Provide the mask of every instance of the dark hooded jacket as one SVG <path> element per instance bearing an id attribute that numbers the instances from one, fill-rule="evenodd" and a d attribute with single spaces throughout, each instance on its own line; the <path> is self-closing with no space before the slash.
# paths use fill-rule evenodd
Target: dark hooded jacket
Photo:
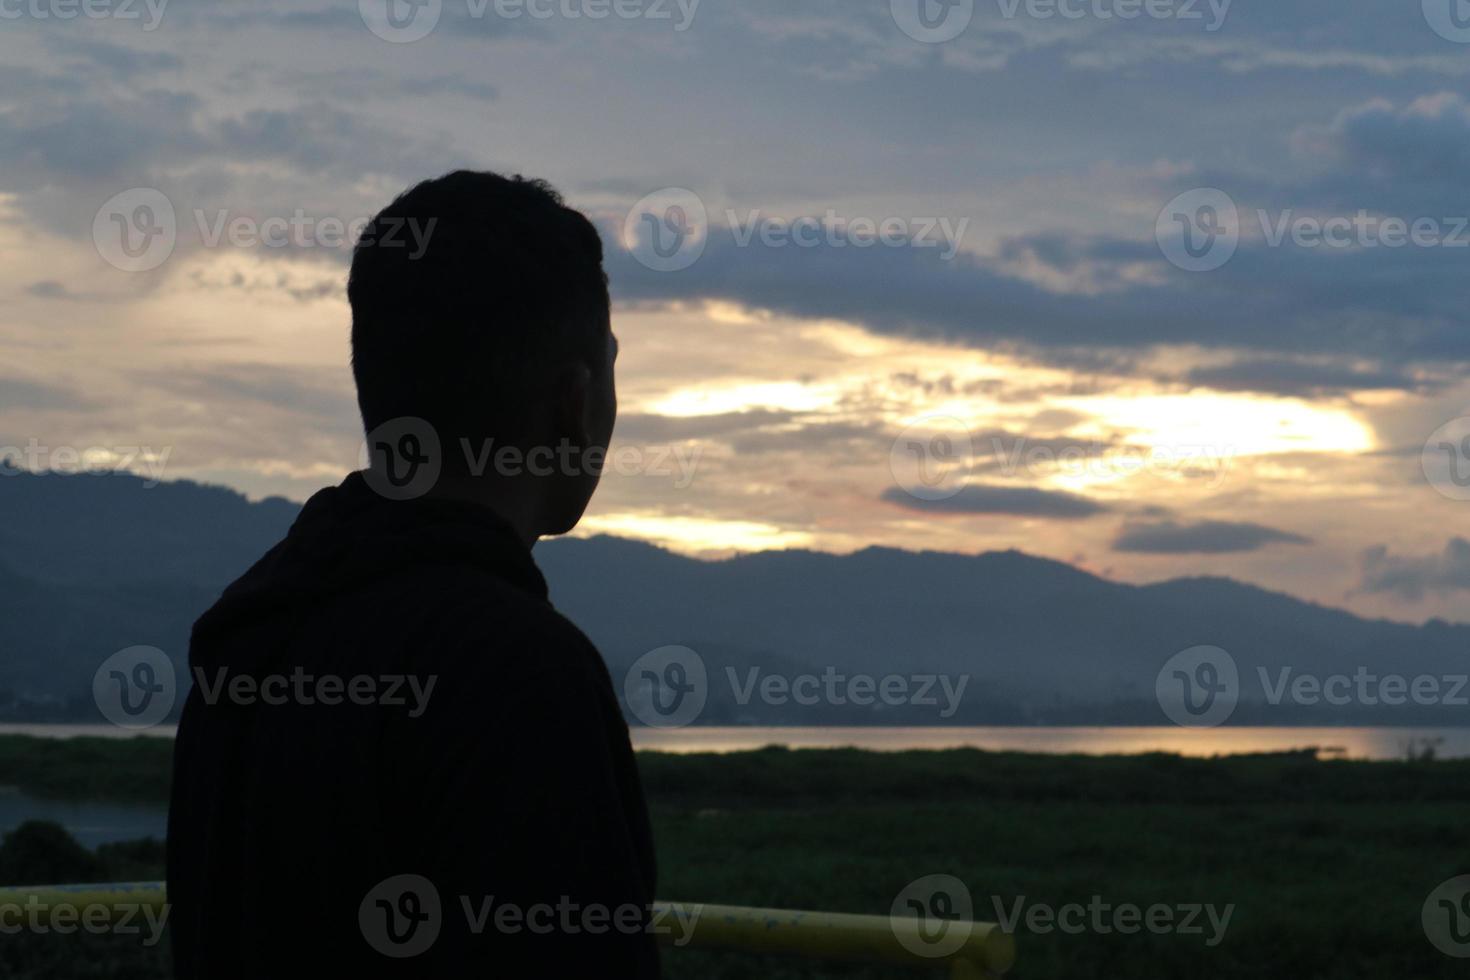
<path id="1" fill-rule="evenodd" d="M 192 688 L 179 725 L 169 826 L 168 883 L 176 974 L 182 980 L 366 977 L 656 977 L 658 958 L 646 925 L 656 877 L 650 829 L 632 751 L 605 665 L 589 640 L 547 602 L 547 586 L 526 548 L 495 514 L 476 504 L 424 499 L 394 503 L 376 495 L 357 474 L 311 498 L 284 540 L 230 587 L 195 625 L 190 650 Z"/>

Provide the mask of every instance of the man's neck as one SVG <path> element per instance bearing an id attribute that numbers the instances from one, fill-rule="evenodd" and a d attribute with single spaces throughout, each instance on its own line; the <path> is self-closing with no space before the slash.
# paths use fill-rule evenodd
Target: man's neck
<path id="1" fill-rule="evenodd" d="M 488 478 L 459 478 L 443 477 L 427 495 L 432 498 L 466 501 L 487 507 L 508 524 L 529 551 L 540 537 L 539 501 L 531 491 L 537 488 L 528 486 L 522 481 Z"/>

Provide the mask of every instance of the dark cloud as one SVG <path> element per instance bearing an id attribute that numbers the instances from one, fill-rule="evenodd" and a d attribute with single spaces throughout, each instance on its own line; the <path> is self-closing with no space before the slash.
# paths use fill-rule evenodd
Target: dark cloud
<path id="1" fill-rule="evenodd" d="M 235 71 L 231 80 L 254 87 L 265 87 L 285 83 L 293 90 L 311 92 L 314 99 L 356 104 L 366 102 L 382 105 L 385 99 L 421 99 L 444 95 L 461 96 L 481 101 L 492 101 L 498 97 L 498 87 L 481 80 L 437 73 L 428 75 L 402 74 L 395 77 L 391 85 L 385 87 L 381 70 L 365 67 L 283 71 L 264 65 L 255 65 Z"/>
<path id="2" fill-rule="evenodd" d="M 1320 394 L 1367 388 L 1421 391 L 1434 386 L 1431 369 L 1470 363 L 1464 258 L 1470 235 L 1464 216 L 1463 173 L 1470 168 L 1470 102 L 1454 93 L 1342 103 L 1288 135 L 1297 158 L 1274 169 L 1192 168 L 1183 176 L 1138 177 L 1130 192 L 1164 202 L 1198 186 L 1218 186 L 1235 200 L 1243 230 L 1238 249 L 1226 265 L 1207 273 L 1188 273 L 1167 263 L 1154 242 L 1152 216 L 1141 216 L 1134 227 L 1115 220 L 1106 234 L 1045 227 L 1001 240 L 988 256 L 966 251 L 946 260 L 942 248 L 766 245 L 758 236 L 741 246 L 723 207 L 712 207 L 706 252 L 689 268 L 668 274 L 644 269 L 616 244 L 618 228 L 609 229 L 609 265 L 619 297 L 635 303 L 715 298 L 798 317 L 845 319 L 881 333 L 922 336 L 999 350 L 1058 367 L 1176 380 L 1149 366 L 1143 355 L 1163 344 L 1245 353 L 1234 366 L 1202 368 L 1187 380 L 1220 388 L 1290 394 Z M 1287 221 L 1361 216 L 1366 223 L 1365 244 L 1350 247 L 1272 238 Z M 1433 244 L 1385 243 L 1380 219 L 1433 222 Z M 757 200 L 732 208 L 739 222 Z M 951 223 L 971 216 L 953 209 Z"/>
<path id="3" fill-rule="evenodd" d="M 719 299 L 799 317 L 844 319 L 878 332 L 958 341 L 974 346 L 1031 351 L 1040 361 L 1100 369 L 1129 367 L 1125 352 L 1166 344 L 1304 354 L 1352 354 L 1366 360 L 1470 360 L 1470 331 L 1465 330 L 1463 256 L 1454 249 L 1367 249 L 1356 252 L 1242 245 L 1232 261 L 1210 274 L 1191 274 L 1169 266 L 1152 242 L 1106 239 L 1077 240 L 1062 262 L 1070 267 L 1081 253 L 1118 287 L 1103 293 L 1060 293 L 1006 272 L 989 260 L 962 253 L 946 262 L 937 249 L 906 247 L 768 247 L 755 240 L 742 247 L 728 228 L 712 225 L 704 254 L 689 269 L 659 273 L 641 266 L 608 231 L 608 268 L 618 299 L 638 302 Z M 1154 266 L 1158 282 L 1128 280 L 1126 267 Z"/>
<path id="4" fill-rule="evenodd" d="M 1108 508 L 1104 505 L 1085 497 L 1069 493 L 1028 487 L 971 484 L 963 486 L 955 495 L 940 500 L 923 500 L 898 487 L 890 487 L 881 494 L 882 500 L 913 510 L 929 513 L 971 514 L 986 514 L 1063 519 L 1081 519 L 1104 513 Z"/>
<path id="5" fill-rule="evenodd" d="M 1381 545 L 1368 549 L 1362 555 L 1361 590 L 1366 593 L 1388 593 L 1412 600 L 1420 599 L 1426 594 L 1470 590 L 1470 541 L 1457 536 L 1448 540 L 1442 553 L 1419 556 L 1398 556 L 1390 554 L 1387 546 Z"/>
<path id="6" fill-rule="evenodd" d="M 1252 551 L 1273 543 L 1308 544 L 1310 538 L 1254 523 L 1208 520 L 1189 523 L 1166 521 L 1155 523 L 1126 523 L 1112 544 L 1113 551 L 1154 554 L 1216 554 Z"/>
<path id="7" fill-rule="evenodd" d="M 1465 173 L 1470 169 L 1470 106 L 1461 95 L 1447 91 L 1423 96 L 1401 106 L 1380 98 L 1341 112 L 1331 125 L 1320 131 L 1304 130 L 1297 138 L 1309 148 L 1328 151 L 1343 168 L 1374 179 L 1414 182 L 1417 186 L 1434 185 L 1462 187 Z"/>
<path id="8" fill-rule="evenodd" d="M 25 191 L 43 187 L 87 186 L 111 179 L 119 181 L 118 191 L 138 184 L 138 178 L 164 163 L 186 163 L 208 149 L 209 141 L 193 121 L 202 104 L 196 95 L 151 89 L 138 91 L 125 86 L 78 93 L 63 73 L 51 76 L 33 76 L 23 98 L 9 108 L 0 108 L 0 190 Z"/>
<path id="9" fill-rule="evenodd" d="M 45 39 L 46 47 L 61 60 L 67 62 L 69 72 L 91 71 L 100 76 L 105 75 L 110 81 L 115 82 L 141 75 L 151 75 L 160 71 L 181 69 L 184 61 L 172 52 L 145 49 L 82 37 L 73 33 L 48 35 Z"/>
<path id="10" fill-rule="evenodd" d="M 180 21 L 200 28 L 233 30 L 254 29 L 321 32 L 324 36 L 360 40 L 364 45 L 381 43 L 370 34 L 356 3 L 346 4 L 330 4 L 320 9 L 291 9 L 287 6 L 251 5 L 231 5 L 224 11 L 189 9 L 182 4 Z M 524 37 L 543 37 L 548 33 L 542 24 L 526 16 L 511 18 L 498 15 L 494 2 L 468 4 L 449 0 L 442 5 L 436 35 L 473 37 L 479 40 L 516 35 Z M 171 8 L 169 18 L 176 16 Z"/>
<path id="11" fill-rule="evenodd" d="M 80 392 L 74 391 L 49 383 L 11 377 L 0 377 L 0 411 L 25 410 L 88 412 L 96 411 L 101 407 L 95 400 Z"/>
<path id="12" fill-rule="evenodd" d="M 1357 390 L 1431 390 L 1443 383 L 1425 377 L 1417 372 L 1389 367 L 1366 369 L 1348 365 L 1281 359 L 1246 359 L 1227 364 L 1193 369 L 1184 377 L 1187 384 L 1227 391 L 1250 391 L 1293 396 L 1337 394 Z"/>
<path id="13" fill-rule="evenodd" d="M 616 435 L 620 441 L 652 443 L 707 439 L 714 437 L 724 437 L 769 426 L 790 424 L 795 417 L 793 412 L 764 409 L 755 410 L 683 417 L 643 413 L 623 413 L 618 416 Z"/>
<path id="14" fill-rule="evenodd" d="M 320 101 L 286 110 L 256 109 L 220 121 L 212 127 L 212 135 L 220 149 L 254 160 L 278 160 L 310 173 L 317 173 L 365 158 L 377 161 L 401 160 L 398 149 L 403 140 L 402 135 L 380 127 L 363 117 Z"/>
<path id="15" fill-rule="evenodd" d="M 269 406 L 275 410 L 302 414 L 345 424 L 356 418 L 357 411 L 346 372 L 310 368 L 248 363 L 197 369 L 187 374 L 158 371 L 138 372 L 138 380 L 154 388 L 206 404 L 249 402 Z"/>
<path id="16" fill-rule="evenodd" d="M 835 453 L 849 461 L 866 457 L 886 456 L 892 444 L 892 435 L 881 422 L 839 421 L 825 421 L 809 418 L 794 426 L 738 433 L 728 440 L 733 451 L 740 455 L 771 452 L 800 453 Z"/>
<path id="17" fill-rule="evenodd" d="M 441 135 L 426 142 L 382 126 L 370 111 L 350 111 L 322 100 L 289 108 L 211 114 L 199 94 L 125 85 L 78 87 L 65 74 L 0 70 L 0 82 L 9 74 L 25 97 L 0 110 L 0 193 L 15 193 L 19 206 L 35 224 L 69 235 L 88 235 L 97 206 L 116 193 L 135 187 L 156 187 L 172 200 L 183 233 L 192 228 L 195 207 L 213 213 L 244 200 L 254 215 L 291 215 L 299 208 L 348 220 L 368 216 L 387 202 L 381 195 L 342 190 L 369 173 L 403 184 L 450 169 L 459 157 Z M 348 199 L 362 202 L 353 210 L 340 210 Z M 320 208 L 324 199 L 338 202 L 331 211 Z M 429 78 L 421 83 L 428 91 L 439 83 Z M 297 250 L 261 250 L 267 255 Z"/>
<path id="18" fill-rule="evenodd" d="M 72 291 L 63 283 L 53 280 L 44 280 L 33 283 L 26 287 L 26 293 L 34 297 L 45 299 L 69 300 L 88 298 Z"/>

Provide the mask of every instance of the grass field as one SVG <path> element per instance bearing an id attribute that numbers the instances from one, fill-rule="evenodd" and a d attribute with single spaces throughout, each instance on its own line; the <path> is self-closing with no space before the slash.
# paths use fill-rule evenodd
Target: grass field
<path id="1" fill-rule="evenodd" d="M 1466 963 L 1434 948 L 1420 923 L 1425 899 L 1442 880 L 1470 873 L 1470 761 L 1352 762 L 1295 754 L 1203 760 L 1160 755 L 1092 758 L 955 751 L 878 754 L 849 751 L 770 750 L 721 756 L 641 755 L 660 851 L 663 899 L 886 914 L 900 890 L 926 875 L 949 874 L 967 887 L 977 920 L 1021 912 L 1015 978 L 1428 978 L 1465 976 Z M 166 796 L 168 744 L 152 740 L 117 742 L 0 739 L 0 784 L 71 799 L 160 800 Z M 131 949 L 113 938 L 30 937 L 0 944 L 5 977 L 161 977 L 166 966 L 159 951 Z M 665 973 L 670 978 L 925 977 L 937 974 L 683 951 L 668 953 Z M 1156 907 L 1197 931 L 1163 928 L 1124 934 L 1115 927 L 1134 924 L 1123 909 Z M 103 869 L 123 862 L 131 878 L 147 870 L 148 851 L 99 855 Z M 1032 917 L 1050 912 L 1063 913 L 1066 930 Z M 0 875 L 8 874 L 7 846 L 0 849 Z"/>

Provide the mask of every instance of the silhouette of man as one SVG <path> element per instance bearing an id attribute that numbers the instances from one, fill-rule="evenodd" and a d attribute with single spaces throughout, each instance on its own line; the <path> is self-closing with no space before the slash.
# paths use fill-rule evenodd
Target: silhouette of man
<path id="1" fill-rule="evenodd" d="M 616 414 L 613 337 L 600 240 L 592 225 L 544 182 L 462 170 L 416 185 L 366 226 L 354 254 L 349 283 L 354 373 L 370 464 L 308 501 L 286 537 L 228 589 L 195 625 L 189 654 L 194 682 L 178 730 L 170 821 L 168 882 L 177 977 L 193 980 L 359 977 L 653 977 L 659 968 L 648 924 L 656 873 L 648 819 L 628 735 L 605 666 L 589 640 L 552 607 L 530 550 L 539 537 L 573 529 L 594 491 Z"/>

